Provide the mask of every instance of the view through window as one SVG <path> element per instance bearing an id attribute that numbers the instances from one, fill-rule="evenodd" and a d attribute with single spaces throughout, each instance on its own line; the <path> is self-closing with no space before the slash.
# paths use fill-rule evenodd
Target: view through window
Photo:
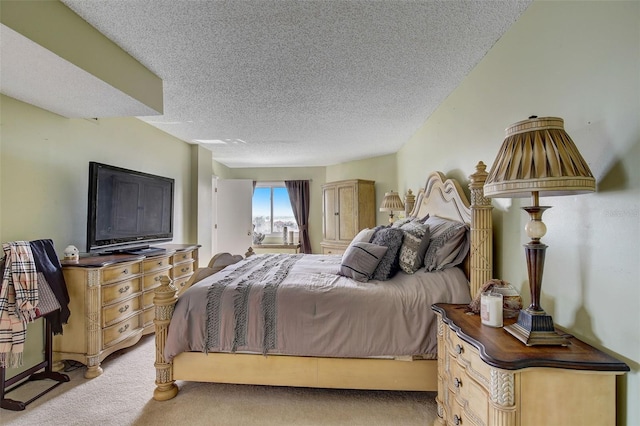
<path id="1" fill-rule="evenodd" d="M 262 183 L 258 182 L 254 190 L 252 202 L 252 220 L 254 227 L 254 231 L 266 235 L 282 235 L 283 228 L 286 226 L 289 231 L 298 231 L 298 226 L 295 219 L 289 198 L 288 192 L 283 183 Z"/>

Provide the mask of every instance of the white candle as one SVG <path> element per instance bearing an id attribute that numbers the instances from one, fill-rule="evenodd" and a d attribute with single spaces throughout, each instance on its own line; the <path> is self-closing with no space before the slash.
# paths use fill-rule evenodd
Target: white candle
<path id="1" fill-rule="evenodd" d="M 481 320 L 483 324 L 494 327 L 503 327 L 503 298 L 502 294 L 496 293 L 490 293 L 482 293 L 481 298 Z"/>

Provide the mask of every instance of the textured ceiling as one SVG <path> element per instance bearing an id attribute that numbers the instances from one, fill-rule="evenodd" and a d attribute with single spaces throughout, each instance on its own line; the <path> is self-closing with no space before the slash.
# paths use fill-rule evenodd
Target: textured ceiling
<path id="1" fill-rule="evenodd" d="M 356 1 L 352 0 L 292 1 L 100 0 L 61 0 L 69 7 L 164 81 L 164 115 L 139 117 L 154 126 L 189 143 L 204 141 L 217 161 L 230 167 L 323 166 L 396 152 L 455 88 L 528 6 L 531 1 Z"/>

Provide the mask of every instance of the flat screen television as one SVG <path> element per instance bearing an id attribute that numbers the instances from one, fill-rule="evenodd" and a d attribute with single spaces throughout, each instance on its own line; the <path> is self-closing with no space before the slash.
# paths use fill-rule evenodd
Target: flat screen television
<path id="1" fill-rule="evenodd" d="M 148 244 L 173 240 L 173 215 L 174 179 L 95 162 L 89 162 L 87 242 L 87 251 L 91 253 L 106 254 L 122 252 L 135 253 L 144 250 L 151 250 Z"/>

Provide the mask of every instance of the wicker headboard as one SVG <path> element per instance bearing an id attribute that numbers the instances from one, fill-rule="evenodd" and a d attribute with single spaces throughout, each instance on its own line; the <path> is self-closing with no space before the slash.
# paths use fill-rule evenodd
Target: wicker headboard
<path id="1" fill-rule="evenodd" d="M 470 176 L 471 204 L 468 200 L 459 183 L 453 179 L 447 179 L 441 172 L 432 172 L 427 178 L 425 186 L 419 190 L 416 196 L 414 207 L 409 216 L 420 218 L 430 215 L 463 222 L 469 225 L 471 242 L 469 254 L 464 268 L 470 282 L 470 288 L 472 298 L 484 283 L 492 278 L 493 271 L 492 220 L 491 214 L 492 208 L 490 199 L 484 197 L 483 188 L 487 176 L 486 165 L 480 161 L 476 166 L 476 172 Z"/>

